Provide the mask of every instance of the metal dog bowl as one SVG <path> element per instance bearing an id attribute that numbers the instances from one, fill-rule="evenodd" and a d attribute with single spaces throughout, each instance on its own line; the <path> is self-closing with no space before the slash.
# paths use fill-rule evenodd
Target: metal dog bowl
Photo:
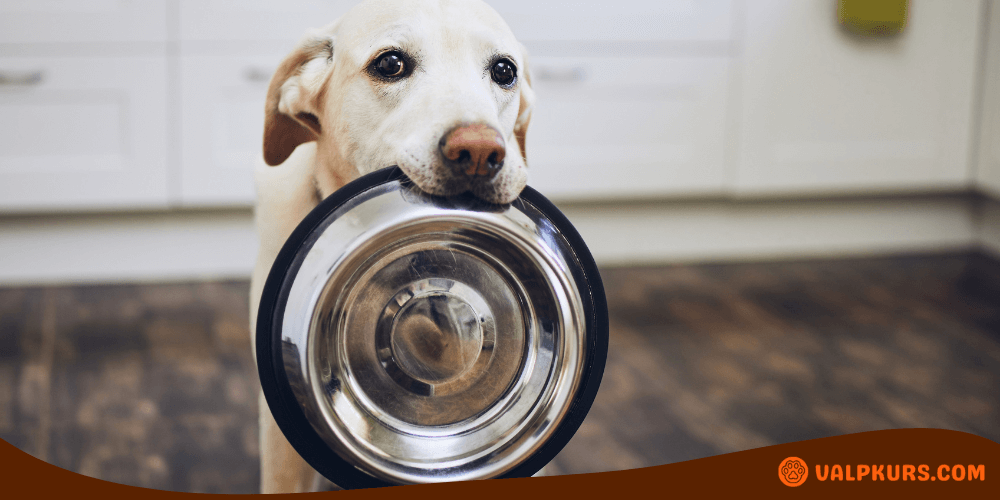
<path id="1" fill-rule="evenodd" d="M 532 475 L 553 458 L 576 431 L 591 406 L 602 377 L 608 346 L 607 306 L 600 277 L 590 253 L 567 219 L 546 199 L 529 187 L 511 205 L 490 205 L 469 196 L 442 198 L 423 194 L 395 167 L 364 176 L 337 191 L 312 211 L 291 235 L 274 263 L 261 300 L 257 328 L 257 362 L 263 390 L 276 421 L 292 445 L 317 470 L 341 487 L 349 488 Z"/>

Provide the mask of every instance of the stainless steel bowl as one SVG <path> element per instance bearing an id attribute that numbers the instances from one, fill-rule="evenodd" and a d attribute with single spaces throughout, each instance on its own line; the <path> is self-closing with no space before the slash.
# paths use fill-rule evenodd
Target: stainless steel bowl
<path id="1" fill-rule="evenodd" d="M 399 169 L 391 168 L 359 178 L 321 203 L 292 234 L 274 264 L 264 290 L 257 325 L 258 367 L 266 399 L 282 431 L 300 454 L 331 481 L 346 488 L 532 475 L 554 457 L 578 428 L 594 400 L 607 356 L 607 307 L 598 271 L 582 240 L 560 211 L 530 187 L 511 205 L 489 205 L 470 196 L 443 198 L 426 195 L 412 186 Z"/>

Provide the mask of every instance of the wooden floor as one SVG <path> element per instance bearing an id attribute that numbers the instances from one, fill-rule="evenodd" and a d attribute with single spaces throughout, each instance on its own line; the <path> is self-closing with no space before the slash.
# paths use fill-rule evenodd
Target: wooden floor
<path id="1" fill-rule="evenodd" d="M 658 465 L 773 444 L 876 429 L 915 427 L 958 428 L 1000 442 L 1000 274 L 997 263 L 974 254 L 849 260 L 604 269 L 611 314 L 611 341 L 607 373 L 592 412 L 576 436 L 553 463 L 553 473 L 578 473 Z M 256 403 L 257 383 L 247 332 L 247 282 L 0 289 L 0 438 L 60 467 L 116 482 L 162 489 L 207 492 L 254 492 L 258 483 Z"/>

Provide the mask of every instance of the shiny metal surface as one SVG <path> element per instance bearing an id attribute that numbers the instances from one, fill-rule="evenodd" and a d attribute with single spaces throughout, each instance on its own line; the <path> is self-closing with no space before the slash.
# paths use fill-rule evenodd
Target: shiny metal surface
<path id="1" fill-rule="evenodd" d="M 281 321 L 283 366 L 294 395 L 318 436 L 344 460 L 380 479 L 396 483 L 416 483 L 496 477 L 517 466 L 546 440 L 567 412 L 582 373 L 586 348 L 584 309 L 570 269 L 580 267 L 568 243 L 533 205 L 520 201 L 505 207 L 486 205 L 470 197 L 444 199 L 427 196 L 396 180 L 363 192 L 330 214 L 298 253 Z"/>

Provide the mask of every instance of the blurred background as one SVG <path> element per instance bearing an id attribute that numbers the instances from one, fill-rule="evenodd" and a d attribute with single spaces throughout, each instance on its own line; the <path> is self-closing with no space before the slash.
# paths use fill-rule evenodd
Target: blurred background
<path id="1" fill-rule="evenodd" d="M 1000 442 L 1000 7 L 995 0 L 661 0 L 573 1 L 490 1 L 528 49 L 537 103 L 526 144 L 532 185 L 555 201 L 579 229 L 602 268 L 611 307 L 611 348 L 607 373 L 592 414 L 552 467 L 555 473 L 580 473 L 656 465 L 791 441 L 885 428 L 936 427 L 963 430 Z M 248 335 L 248 280 L 256 251 L 251 170 L 260 159 L 264 95 L 270 75 L 306 29 L 328 24 L 356 3 L 348 0 L 0 0 L 0 438 L 62 468 L 121 483 L 181 491 L 251 492 L 257 489 L 256 379 Z"/>

